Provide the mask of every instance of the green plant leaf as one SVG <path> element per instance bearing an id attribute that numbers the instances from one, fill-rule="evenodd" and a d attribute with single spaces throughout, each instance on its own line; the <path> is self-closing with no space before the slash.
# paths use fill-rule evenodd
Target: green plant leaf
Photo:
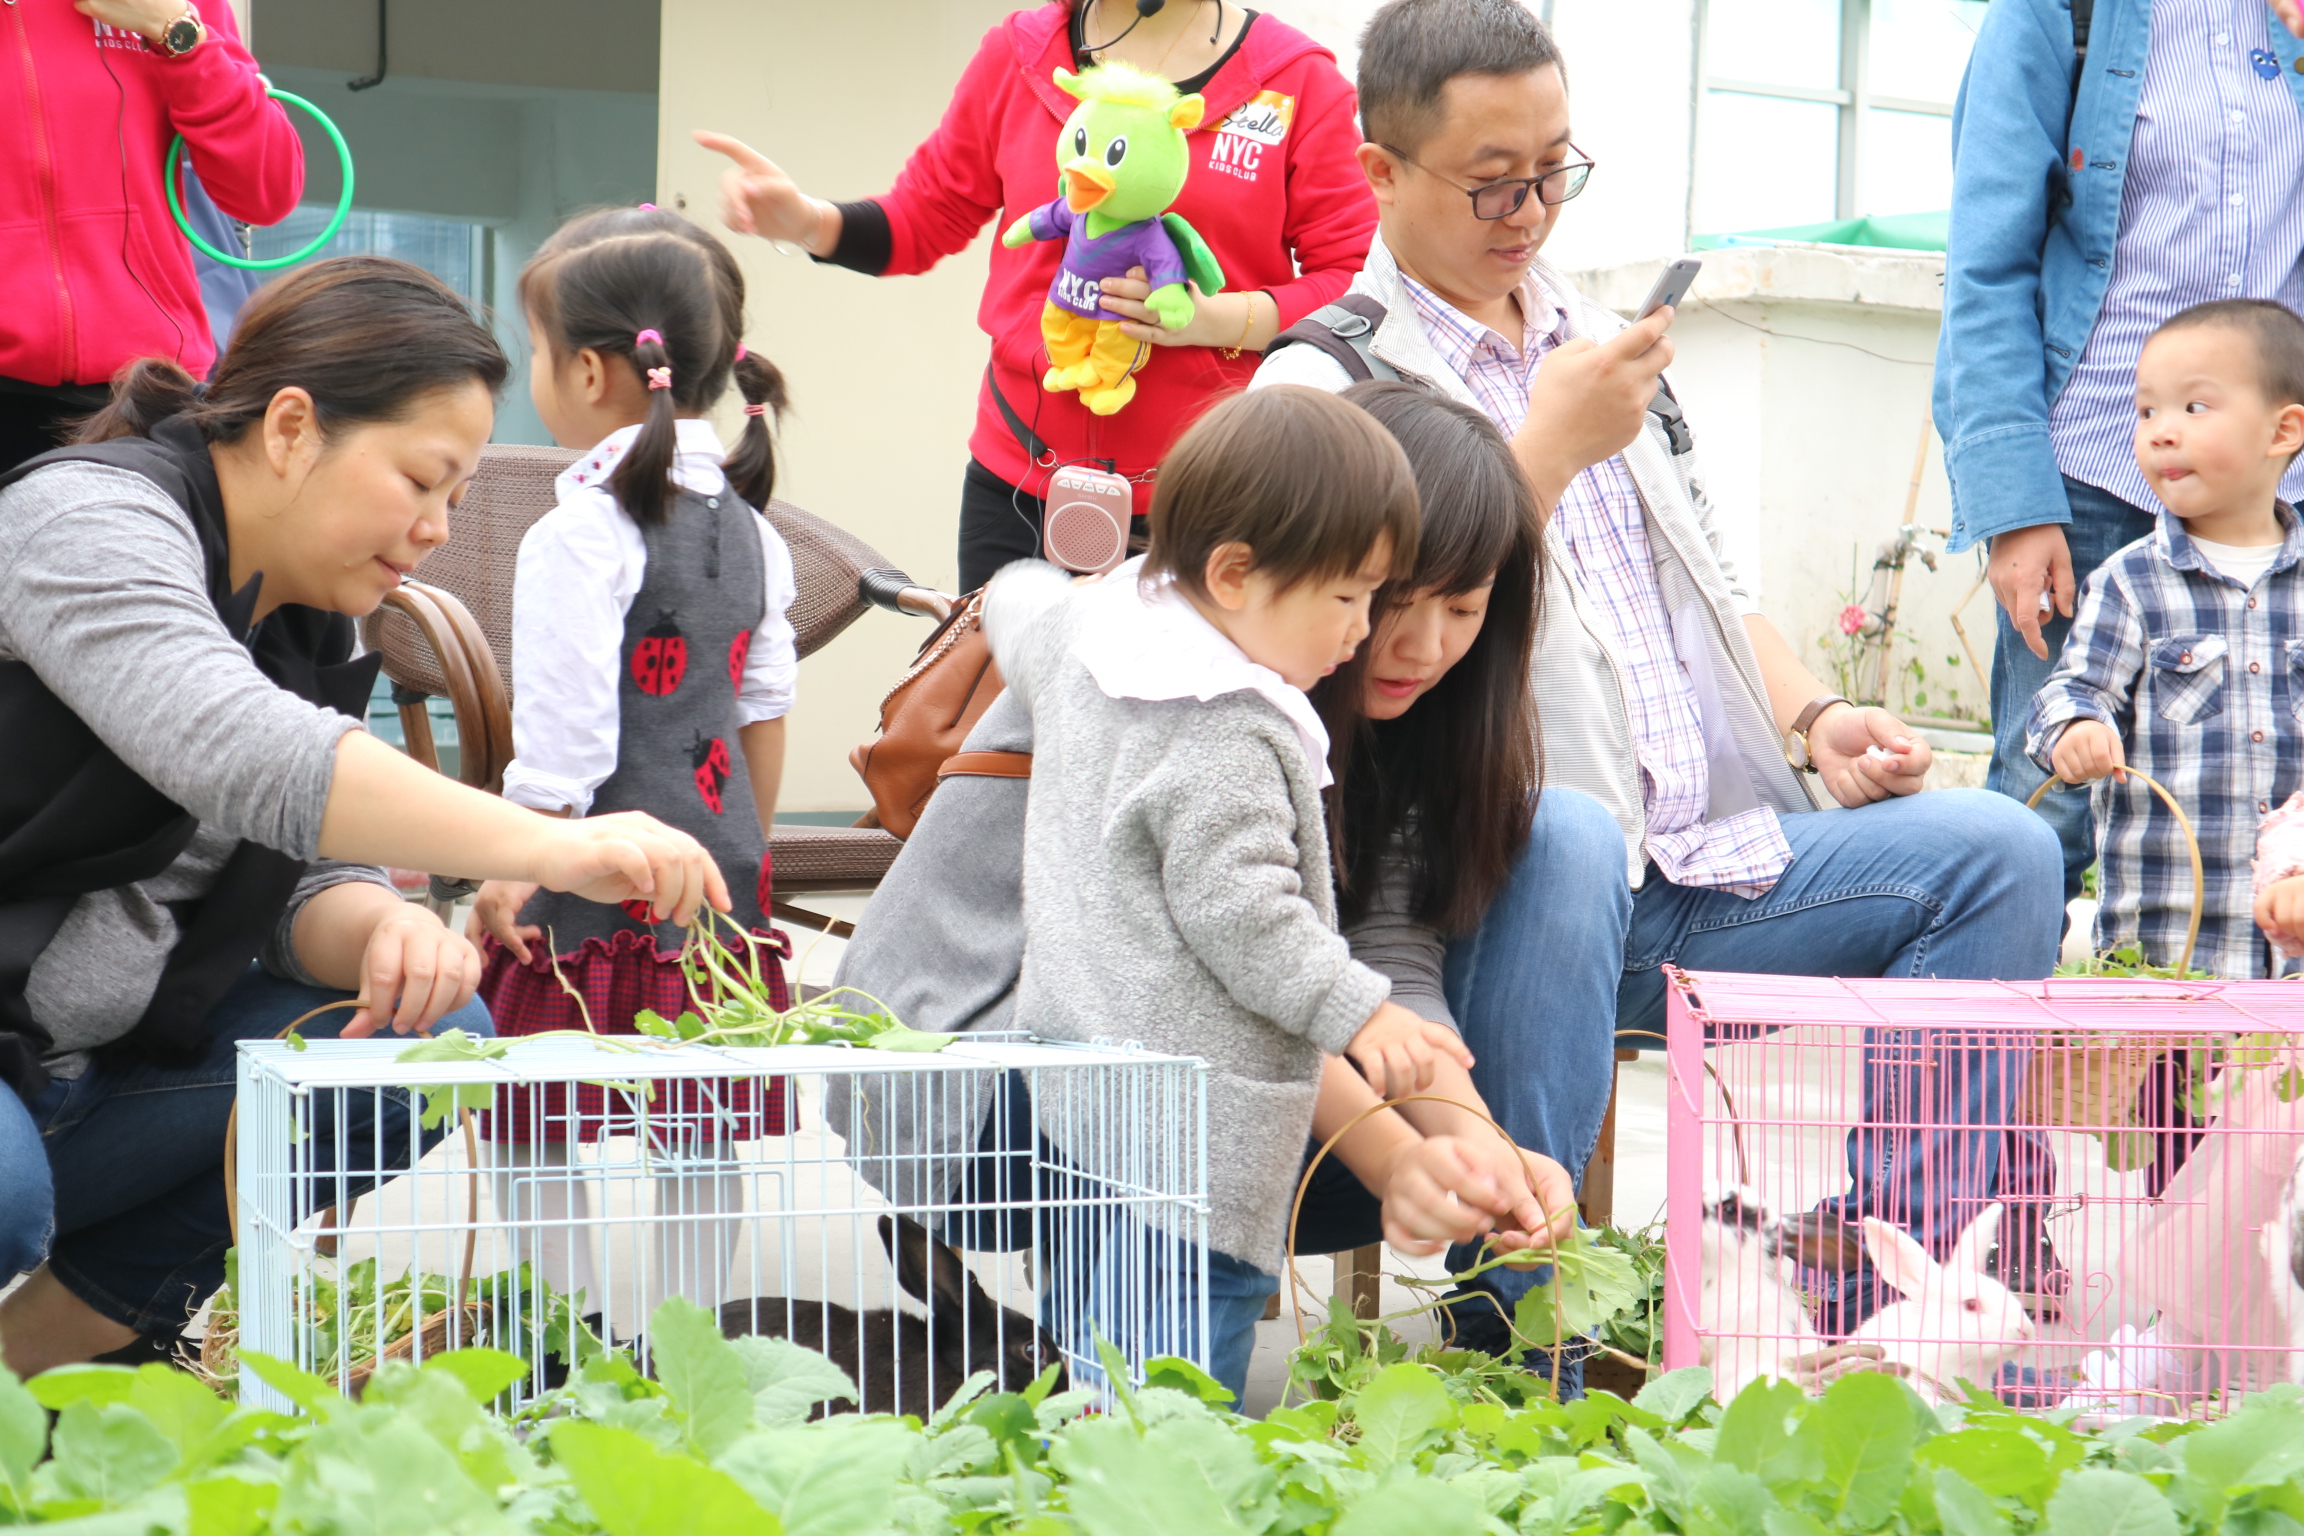
<path id="1" fill-rule="evenodd" d="M 551 1427 L 550 1446 L 607 1536 L 781 1536 L 781 1523 L 727 1474 L 684 1455 L 662 1452 L 632 1431 L 564 1420 Z"/>
<path id="2" fill-rule="evenodd" d="M 805 1417 L 819 1402 L 842 1400 L 852 1403 L 860 1401 L 855 1383 L 842 1369 L 820 1353 L 784 1339 L 750 1336 L 728 1341 L 743 1370 L 746 1387 L 751 1394 L 758 1422 L 769 1424 Z"/>
<path id="3" fill-rule="evenodd" d="M 1939 1467 L 1934 1476 L 1934 1502 L 1937 1519 L 1945 1536 L 2004 1536 L 2010 1528 L 2007 1516 L 1988 1495 L 1959 1473 L 1947 1467 Z"/>
<path id="4" fill-rule="evenodd" d="M 242 1368 L 316 1418 L 325 1421 L 349 1410 L 352 1404 L 326 1381 L 289 1363 L 258 1352 L 241 1349 L 237 1356 Z"/>
<path id="5" fill-rule="evenodd" d="M 1699 1366 L 1678 1369 L 1649 1381 L 1631 1400 L 1633 1405 L 1655 1414 L 1666 1423 L 1679 1423 L 1710 1398 L 1714 1377 L 1709 1369 Z"/>
<path id="6" fill-rule="evenodd" d="M 1075 1425 L 1051 1446 L 1051 1460 L 1066 1478 L 1066 1499 L 1072 1518 L 1086 1536 L 1218 1536 L 1244 1529 L 1199 1469 L 1185 1454 L 1142 1438 L 1130 1421 L 1106 1416 Z"/>
<path id="7" fill-rule="evenodd" d="M 1232 1402 L 1233 1393 L 1191 1361 L 1175 1356 L 1161 1356 L 1146 1360 L 1144 1385 L 1166 1387 L 1182 1391 L 1200 1401 L 1219 1406 Z"/>
<path id="8" fill-rule="evenodd" d="M 2039 1511 L 2056 1481 L 2056 1471 L 2048 1447 L 2032 1435 L 2016 1429 L 1976 1425 L 1930 1439 L 1918 1448 L 1917 1459 L 1957 1473 L 1965 1482 L 1989 1497 L 2015 1497 Z"/>
<path id="9" fill-rule="evenodd" d="M 2065 1475 L 2046 1507 L 2044 1529 L 2048 1536 L 2178 1536 L 2180 1525 L 2174 1510 L 2159 1489 L 2142 1477 L 2105 1468 L 2079 1468 Z"/>
<path id="10" fill-rule="evenodd" d="M 190 1469 L 205 1465 L 212 1454 L 232 1449 L 232 1445 L 217 1446 L 218 1434 L 232 1415 L 232 1407 L 191 1375 L 159 1363 L 147 1363 L 132 1372 L 127 1405 L 139 1412 L 175 1447 L 183 1464 Z"/>
<path id="11" fill-rule="evenodd" d="M 1856 1529 L 1867 1530 L 1883 1522 L 1896 1507 L 1910 1474 L 1915 1433 L 1912 1398 L 1896 1377 L 1860 1372 L 1834 1383 L 1804 1421 L 1798 1435 L 1814 1447 L 1820 1470 L 1817 1481 L 1825 1488 L 1832 1506 Z"/>
<path id="12" fill-rule="evenodd" d="M 30 1475 L 46 1449 L 48 1434 L 47 1412 L 15 1374 L 0 1366 L 0 1493 L 5 1493 L 11 1506 L 20 1511 L 27 1507 Z"/>
<path id="13" fill-rule="evenodd" d="M 707 1461 L 716 1456 L 754 1423 L 755 1408 L 745 1360 L 721 1334 L 716 1318 L 697 1304 L 677 1295 L 664 1299 L 650 1319 L 648 1339 L 657 1379 L 686 1418 L 689 1440 Z"/>
<path id="14" fill-rule="evenodd" d="M 282 1484 L 273 1526 L 281 1531 L 326 1531 L 331 1536 L 484 1536 L 500 1524 L 497 1498 L 466 1475 L 457 1458 L 407 1414 L 381 1406 L 345 1412 L 314 1430 L 291 1463 Z"/>
<path id="15" fill-rule="evenodd" d="M 2304 1412 L 2295 1401 L 2270 1401 L 2262 1393 L 2248 1398 L 2243 1410 L 2183 1438 L 2175 1445 L 2182 1469 L 2173 1487 L 2194 1518 L 2209 1526 L 2221 1521 L 2230 1498 L 2247 1489 L 2287 1482 L 2304 1470 Z"/>
<path id="16" fill-rule="evenodd" d="M 185 1486 L 189 1517 L 187 1536 L 258 1536 L 278 1499 L 280 1490 L 277 1484 L 230 1475 L 200 1479 Z"/>
<path id="17" fill-rule="evenodd" d="M 161 1483 L 179 1465 L 179 1452 L 148 1418 L 121 1403 L 70 1402 L 60 1413 L 54 1434 L 52 1473 L 61 1492 L 115 1506 L 126 1504 Z"/>
<path id="18" fill-rule="evenodd" d="M 1770 1515 L 1788 1513 L 1777 1504 L 1767 1485 L 1755 1475 L 1732 1467 L 1712 1465 L 1692 1479 L 1689 1491 L 1692 1529 L 1720 1533 L 1724 1536 L 1773 1536 L 1768 1521 Z"/>
<path id="19" fill-rule="evenodd" d="M 1818 1481 L 1822 1474 L 1821 1450 L 1814 1439 L 1799 1436 L 1797 1431 L 1810 1409 L 1809 1401 L 1796 1384 L 1788 1381 L 1760 1379 L 1746 1386 L 1725 1409 L 1717 1429 L 1715 1456 L 1720 1461 L 1756 1475 L 1773 1487 Z"/>
<path id="20" fill-rule="evenodd" d="M 729 1450 L 718 1465 L 759 1504 L 780 1518 L 784 1536 L 859 1536 L 884 1530 L 917 1435 L 900 1421 L 850 1421 L 766 1430 L 748 1435 Z"/>
<path id="21" fill-rule="evenodd" d="M 461 1383 L 476 1404 L 488 1404 L 529 1373 L 528 1364 L 517 1355 L 493 1348 L 469 1347 L 429 1356 L 423 1363 L 424 1370 L 447 1376 Z"/>
<path id="22" fill-rule="evenodd" d="M 1457 1423 L 1457 1407 L 1433 1371 L 1426 1366 L 1401 1362 L 1381 1369 L 1359 1393 L 1353 1409 L 1361 1449 L 1379 1468 L 1412 1456 L 1431 1437 Z"/>
<path id="23" fill-rule="evenodd" d="M 1446 1483 L 1421 1480 L 1387 1483 L 1348 1509 L 1333 1527 L 1333 1536 L 1483 1536 L 1488 1529 L 1482 1508 L 1465 1493 Z"/>
<path id="24" fill-rule="evenodd" d="M 920 1031 L 893 1021 L 889 1027 L 872 1035 L 864 1043 L 868 1049 L 884 1051 L 930 1053 L 945 1050 L 958 1036 Z"/>
<path id="25" fill-rule="evenodd" d="M 43 1407 L 59 1412 L 75 1402 L 89 1402 L 99 1406 L 127 1401 L 134 1387 L 137 1372 L 130 1367 L 115 1365 L 78 1364 L 54 1368 L 33 1379 L 28 1389 Z"/>

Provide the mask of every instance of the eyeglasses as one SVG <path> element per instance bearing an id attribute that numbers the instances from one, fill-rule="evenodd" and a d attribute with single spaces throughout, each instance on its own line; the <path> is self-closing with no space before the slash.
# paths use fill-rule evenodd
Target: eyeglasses
<path id="1" fill-rule="evenodd" d="M 1521 209 L 1532 189 L 1543 205 L 1557 206 L 1581 194 L 1596 163 L 1588 159 L 1578 159 L 1537 177 L 1496 181 L 1476 188 L 1466 186 L 1427 168 L 1387 143 L 1379 146 L 1404 162 L 1467 194 L 1472 201 L 1475 217 L 1488 222 L 1508 217 Z M 1570 152 L 1581 156 L 1581 151 L 1570 143 Z"/>

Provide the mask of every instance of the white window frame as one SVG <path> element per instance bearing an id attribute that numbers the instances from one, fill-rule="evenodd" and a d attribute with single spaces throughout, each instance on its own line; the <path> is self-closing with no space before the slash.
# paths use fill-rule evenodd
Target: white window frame
<path id="1" fill-rule="evenodd" d="M 1872 0 L 1841 0 L 1839 88 L 1823 89 L 1760 83 L 1712 75 L 1709 69 L 1708 18 L 1711 0 L 1698 4 L 1698 56 L 1703 65 L 1697 72 L 1697 130 L 1690 142 L 1690 219 L 1692 233 L 1696 183 L 1702 168 L 1697 150 L 1705 115 L 1704 108 L 1714 91 L 1832 105 L 1838 109 L 1835 203 L 1833 220 L 1857 218 L 1861 167 L 1865 149 L 1865 127 L 1869 110 L 1880 109 L 1950 118 L 1954 103 L 1873 94 L 1869 88 L 1869 51 Z"/>

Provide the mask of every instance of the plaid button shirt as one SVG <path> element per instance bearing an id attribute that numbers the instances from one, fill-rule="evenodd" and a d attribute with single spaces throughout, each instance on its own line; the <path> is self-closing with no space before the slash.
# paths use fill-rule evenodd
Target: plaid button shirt
<path id="1" fill-rule="evenodd" d="M 1645 850 L 1670 882 L 1755 897 L 1769 890 L 1792 860 L 1776 814 L 1764 805 L 1708 822 L 1709 770 L 1701 716 L 1663 605 L 1638 490 L 1620 455 L 1578 474 L 1554 509 L 1552 523 L 1574 561 L 1574 578 L 1622 670 L 1642 781 L 1647 831 Z M 1484 412 L 1508 437 L 1517 432 L 1528 412 L 1532 379 L 1544 355 L 1565 339 L 1565 316 L 1531 271 L 1517 292 L 1526 330 L 1520 346 L 1473 320 L 1406 274 L 1401 278 L 1435 349 L 1469 386 Z"/>
<path id="2" fill-rule="evenodd" d="M 2096 719 L 2120 734 L 2126 762 L 2163 783 L 2188 814 L 2199 840 L 2207 890 L 2194 966 L 2225 979 L 2267 976 L 2268 946 L 2252 920 L 2251 866 L 2260 819 L 2304 782 L 2304 528 L 2283 504 L 2284 545 L 2270 568 L 2247 590 L 2206 563 L 2177 519 L 2163 511 L 2157 530 L 2116 554 L 2089 577 L 2059 663 L 2032 704 L 2026 750 L 2044 769 L 2071 721 Z M 2173 964 L 2181 951 L 2194 892 L 2183 830 L 2146 785 L 2106 778 L 2091 792 L 2100 861 L 2097 945 L 2104 949 L 2138 943 L 2151 963 Z"/>

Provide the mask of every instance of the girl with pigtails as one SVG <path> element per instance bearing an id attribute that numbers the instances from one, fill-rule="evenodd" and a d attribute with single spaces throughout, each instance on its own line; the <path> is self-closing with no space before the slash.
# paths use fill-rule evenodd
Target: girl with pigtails
<path id="1" fill-rule="evenodd" d="M 789 943 L 769 926 L 768 842 L 796 676 L 791 555 L 764 510 L 775 478 L 770 419 L 785 403 L 781 374 L 742 344 L 744 283 L 720 243 L 673 213 L 644 207 L 596 212 L 567 224 L 527 263 L 517 285 L 532 337 L 531 399 L 558 443 L 590 450 L 557 478 L 558 505 L 524 536 L 515 573 L 512 662 L 515 759 L 505 772 L 504 797 L 548 814 L 577 817 L 642 808 L 698 839 L 728 874 L 734 922 L 758 938 L 754 950 L 778 1007 L 788 1005 L 780 961 Z M 488 1121 L 498 1211 L 520 1222 L 543 1221 L 517 1259 L 591 1313 L 643 1318 L 667 1292 L 716 1308 L 733 1254 L 743 1196 L 729 1164 L 727 1143 L 784 1131 L 781 1090 L 702 1081 L 646 1103 L 595 1085 L 504 1090 Z M 643 1008 L 673 1018 L 690 1005 L 680 956 L 686 934 L 637 902 L 620 907 L 571 902 L 529 883 L 489 882 L 477 896 L 470 931 L 486 957 L 481 989 L 504 1036 L 573 1029 L 627 1034 Z M 586 1222 L 590 1206 L 570 1143 L 638 1134 L 665 1169 L 639 1272 L 598 1277 Z M 746 402 L 744 431 L 728 453 L 705 415 L 734 380 Z"/>

